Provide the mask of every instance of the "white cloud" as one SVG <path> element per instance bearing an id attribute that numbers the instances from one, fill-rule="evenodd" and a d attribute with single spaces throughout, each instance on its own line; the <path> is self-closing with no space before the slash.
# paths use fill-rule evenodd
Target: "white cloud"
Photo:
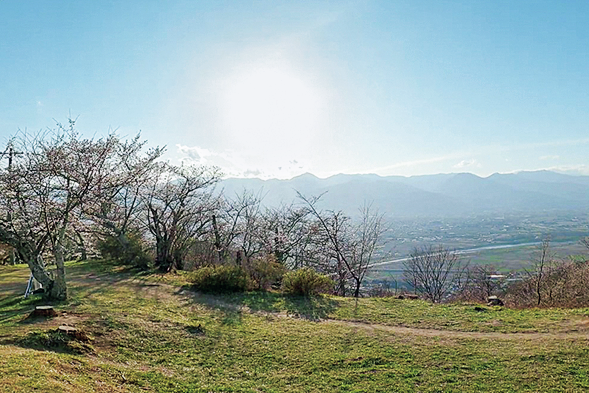
<path id="1" fill-rule="evenodd" d="M 188 164 L 199 165 L 205 165 L 216 166 L 222 169 L 227 174 L 232 174 L 238 169 L 234 159 L 229 152 L 218 152 L 196 146 L 186 146 L 178 144 L 176 146 L 181 156 L 177 158 L 180 162 L 184 162 Z"/>
<path id="2" fill-rule="evenodd" d="M 565 165 L 549 167 L 550 168 L 543 168 L 546 170 L 572 175 L 589 175 L 589 165 L 580 164 L 578 165 Z"/>
<path id="3" fill-rule="evenodd" d="M 471 159 L 467 160 L 463 160 L 453 166 L 453 168 L 464 168 L 473 167 L 480 168 L 481 166 L 479 162 L 478 164 L 478 161 L 474 159 Z"/>
<path id="4" fill-rule="evenodd" d="M 264 174 L 263 172 L 258 169 L 249 169 L 243 172 L 243 177 L 254 177 L 254 178 L 258 177 L 262 177 Z"/>
<path id="5" fill-rule="evenodd" d="M 227 150 L 220 152 L 197 146 L 188 146 L 177 144 L 177 158 L 178 162 L 192 165 L 205 165 L 216 166 L 220 168 L 226 177 L 253 177 L 267 179 L 275 177 L 282 178 L 291 178 L 309 170 L 308 166 L 302 163 L 300 159 L 287 159 L 282 162 L 276 163 L 280 166 L 276 166 L 271 162 L 266 162 L 248 157 L 244 157 L 231 150 Z"/>

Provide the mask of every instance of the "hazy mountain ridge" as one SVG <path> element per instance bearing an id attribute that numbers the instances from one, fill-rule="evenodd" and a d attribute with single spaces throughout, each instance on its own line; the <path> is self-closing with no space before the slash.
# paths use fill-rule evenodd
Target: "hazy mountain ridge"
<path id="1" fill-rule="evenodd" d="M 341 174 L 322 179 L 308 173 L 301 175 L 289 180 L 272 179 L 268 180 L 236 178 L 225 179 L 220 184 L 228 196 L 242 193 L 244 189 L 263 195 L 265 205 L 272 206 L 297 201 L 297 191 L 306 196 L 315 196 L 323 194 L 323 207 L 353 214 L 365 203 L 371 203 L 381 211 L 389 215 L 402 217 L 419 216 L 458 216 L 482 213 L 534 212 L 552 210 L 578 210 L 583 211 L 589 209 L 589 176 L 574 176 L 545 171 L 536 171 L 511 174 L 494 174 L 485 178 L 469 173 L 444 174 L 404 177 L 400 176 L 356 175 Z"/>

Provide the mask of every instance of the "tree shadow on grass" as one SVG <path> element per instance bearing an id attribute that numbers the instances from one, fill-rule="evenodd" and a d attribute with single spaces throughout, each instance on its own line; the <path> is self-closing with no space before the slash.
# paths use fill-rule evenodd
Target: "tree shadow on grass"
<path id="1" fill-rule="evenodd" d="M 278 314 L 286 312 L 288 316 L 314 321 L 319 321 L 325 319 L 339 307 L 339 301 L 325 296 L 314 296 L 310 297 L 286 295 L 280 293 L 270 292 L 222 293 L 213 294 L 194 291 L 191 286 L 184 286 L 175 293 L 187 296 L 194 302 L 224 313 L 224 324 L 234 324 L 241 321 L 243 312 L 270 314 Z"/>
<path id="2" fill-rule="evenodd" d="M 339 306 L 338 301 L 324 296 L 313 296 L 309 297 L 301 296 L 294 296 L 284 295 L 284 302 L 287 313 L 289 315 L 312 321 L 320 321 L 329 318 L 329 315 L 333 313 Z"/>
<path id="3" fill-rule="evenodd" d="M 240 294 L 235 294 L 236 298 L 230 293 L 220 293 L 216 294 L 199 292 L 194 290 L 192 286 L 188 285 L 185 285 L 176 290 L 174 294 L 187 298 L 190 303 L 199 304 L 213 310 L 217 313 L 216 318 L 224 325 L 241 325 L 244 311 L 241 302 Z"/>
<path id="4" fill-rule="evenodd" d="M 80 341 L 61 332 L 55 329 L 51 329 L 43 331 L 35 331 L 27 333 L 25 336 L 0 339 L 0 345 L 13 345 L 28 349 L 32 349 L 40 351 L 49 351 L 57 353 L 70 354 L 75 354 L 80 355 L 94 353 L 94 348 L 89 343 Z"/>
<path id="5" fill-rule="evenodd" d="M 0 325 L 16 322 L 22 323 L 23 320 L 34 310 L 36 305 L 45 304 L 41 298 L 37 297 L 31 297 L 27 299 L 19 295 L 10 296 L 0 299 Z M 16 317 L 21 317 L 20 319 Z"/>

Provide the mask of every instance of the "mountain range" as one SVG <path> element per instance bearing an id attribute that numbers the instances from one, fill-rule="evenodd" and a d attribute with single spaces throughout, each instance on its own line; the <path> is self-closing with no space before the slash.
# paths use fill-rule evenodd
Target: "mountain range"
<path id="1" fill-rule="evenodd" d="M 405 177 L 401 176 L 381 176 L 373 174 L 339 174 L 323 179 L 308 173 L 286 180 L 273 179 L 265 180 L 250 178 L 229 178 L 222 181 L 221 186 L 227 196 L 234 196 L 247 190 L 263 197 L 263 204 L 267 206 L 277 206 L 282 203 L 289 204 L 297 201 L 297 191 L 308 197 L 322 195 L 320 207 L 332 210 L 341 210 L 351 215 L 357 213 L 364 204 L 370 204 L 388 216 L 403 217 L 440 217 L 473 215 L 471 214 L 559 211 L 589 211 L 589 176 L 573 176 L 547 171 L 532 171 L 509 174 L 494 174 L 484 178 L 470 173 L 454 173 Z"/>

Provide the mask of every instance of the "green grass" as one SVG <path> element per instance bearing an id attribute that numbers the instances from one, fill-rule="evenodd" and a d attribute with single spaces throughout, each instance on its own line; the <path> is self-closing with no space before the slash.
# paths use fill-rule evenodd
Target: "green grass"
<path id="1" fill-rule="evenodd" d="M 375 392 L 578 391 L 589 390 L 589 348 L 586 337 L 564 333 L 575 329 L 582 331 L 589 310 L 509 310 L 490 309 L 477 313 L 471 305 L 430 305 L 424 302 L 387 299 L 301 298 L 293 298 L 274 293 L 255 293 L 216 296 L 193 293 L 186 288 L 183 276 L 134 275 L 107 264 L 69 263 L 71 300 L 54 306 L 67 314 L 50 321 L 26 319 L 27 313 L 40 301 L 0 292 L 0 391 L 89 392 L 93 391 L 214 392 Z M 52 330 L 63 321 L 73 322 L 92 337 L 92 350 L 85 352 L 63 348 L 70 343 L 53 336 Z M 6 269 L 0 266 L 0 282 L 7 285 L 27 277 L 26 268 Z M 441 330 L 428 335 L 389 330 L 395 326 Z M 447 334 L 461 332 L 506 332 L 494 338 Z M 527 335 L 513 336 L 513 332 L 548 332 L 558 336 Z"/>

